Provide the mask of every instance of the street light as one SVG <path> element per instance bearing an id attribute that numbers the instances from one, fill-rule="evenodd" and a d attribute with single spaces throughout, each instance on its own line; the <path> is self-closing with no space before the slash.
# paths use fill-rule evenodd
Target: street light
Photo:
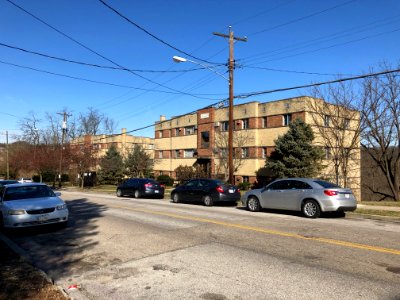
<path id="1" fill-rule="evenodd" d="M 229 78 L 226 77 L 212 68 L 199 62 L 194 61 L 189 59 L 177 56 L 173 56 L 173 60 L 178 63 L 183 62 L 190 62 L 201 66 L 211 71 L 219 76 L 223 78 L 228 82 L 229 86 L 229 115 L 228 138 L 228 180 L 230 184 L 235 184 L 233 176 L 234 171 L 233 162 L 233 63 L 230 58 L 229 71 Z"/>

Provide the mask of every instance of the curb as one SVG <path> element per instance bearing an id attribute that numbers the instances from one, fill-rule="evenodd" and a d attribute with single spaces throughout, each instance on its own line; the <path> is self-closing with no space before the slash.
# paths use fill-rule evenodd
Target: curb
<path id="1" fill-rule="evenodd" d="M 55 284 L 54 280 L 49 276 L 41 269 L 35 266 L 31 259 L 25 252 L 25 251 L 18 246 L 1 232 L 0 233 L 0 240 L 1 240 L 14 252 L 20 256 L 20 259 L 34 267 L 43 278 L 49 283 L 50 283 L 60 291 L 66 298 L 66 299 L 70 299 L 70 297 L 63 288 Z"/>

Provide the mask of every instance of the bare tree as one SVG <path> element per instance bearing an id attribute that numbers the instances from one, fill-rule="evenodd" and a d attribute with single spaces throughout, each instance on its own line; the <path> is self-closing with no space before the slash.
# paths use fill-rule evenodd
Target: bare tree
<path id="1" fill-rule="evenodd" d="M 223 131 L 217 130 L 215 133 L 215 146 L 214 151 L 216 159 L 216 174 L 223 174 L 226 180 L 228 176 L 228 172 L 229 168 L 228 166 L 229 162 L 228 157 L 228 133 Z M 253 139 L 246 130 L 238 130 L 234 132 L 233 138 L 234 142 L 233 165 L 235 172 L 243 165 L 245 156 L 242 153 L 242 148 L 251 143 Z"/>
<path id="2" fill-rule="evenodd" d="M 390 198 L 400 202 L 400 80 L 397 74 L 392 73 L 374 77 L 366 78 L 363 83 L 362 123 L 363 134 L 362 137 L 362 146 L 374 161 L 384 174 L 391 193 L 388 193 L 382 190 L 374 190 L 373 192 L 382 195 L 381 199 Z M 390 65 L 382 64 L 382 69 L 390 69 Z"/>
<path id="3" fill-rule="evenodd" d="M 312 93 L 317 99 L 310 101 L 310 111 L 315 129 L 317 134 L 317 140 L 325 150 L 326 154 L 325 158 L 333 167 L 336 184 L 340 184 L 346 187 L 349 187 L 349 177 L 354 171 L 354 166 L 358 167 L 360 158 L 360 137 L 361 133 L 360 118 L 360 112 L 356 109 L 359 102 L 357 95 L 351 83 L 343 83 L 335 85 L 330 85 L 325 89 L 318 87 L 314 89 Z"/>

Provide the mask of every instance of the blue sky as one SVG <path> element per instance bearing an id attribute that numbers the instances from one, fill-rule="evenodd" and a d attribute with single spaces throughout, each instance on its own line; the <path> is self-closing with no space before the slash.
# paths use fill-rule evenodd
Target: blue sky
<path id="1" fill-rule="evenodd" d="M 224 38 L 213 36 L 213 32 L 228 33 L 228 26 L 232 26 L 235 36 L 248 38 L 248 42 L 236 42 L 235 47 L 236 70 L 234 82 L 235 94 L 239 94 L 294 86 L 335 79 L 339 76 L 347 77 L 360 74 L 384 61 L 396 66 L 399 62 L 400 28 L 400 0 L 333 0 L 329 1 L 311 0 L 203 1 L 127 1 L 103 0 L 111 7 L 158 38 L 178 49 L 177 51 L 157 40 L 116 14 L 98 0 L 73 1 L 61 0 L 10 0 L 31 14 L 21 10 L 7 0 L 0 0 L 0 142 L 4 142 L 6 129 L 11 134 L 19 134 L 19 121 L 32 112 L 44 121 L 46 112 L 59 118 L 57 114 L 66 108 L 75 117 L 93 107 L 117 122 L 116 134 L 124 127 L 129 131 L 153 124 L 162 114 L 171 117 L 193 111 L 228 97 L 228 83 L 207 69 L 188 71 L 199 66 L 189 63 L 173 63 L 172 56 L 177 55 L 190 58 L 179 50 L 203 60 L 218 64 L 226 63 L 228 56 L 228 42 Z M 234 102 L 267 101 L 308 94 L 306 89 L 257 96 Z M 31 54 L 11 47 L 22 49 L 68 60 L 111 67 L 121 66 L 136 71 L 130 72 L 75 64 Z M 133 132 L 137 135 L 154 137 L 154 128 Z M 225 74 L 226 66 L 216 66 L 216 71 Z M 32 16 L 43 20 L 47 26 Z"/>

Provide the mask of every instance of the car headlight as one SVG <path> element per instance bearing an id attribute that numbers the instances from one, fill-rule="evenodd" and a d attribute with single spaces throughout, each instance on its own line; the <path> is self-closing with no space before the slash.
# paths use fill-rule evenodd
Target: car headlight
<path id="1" fill-rule="evenodd" d="M 8 215 L 21 215 L 25 214 L 25 210 L 14 210 L 10 209 L 12 210 L 8 210 Z"/>
<path id="2" fill-rule="evenodd" d="M 56 206 L 56 209 L 59 210 L 63 210 L 67 209 L 67 205 L 65 204 L 60 205 Z"/>

